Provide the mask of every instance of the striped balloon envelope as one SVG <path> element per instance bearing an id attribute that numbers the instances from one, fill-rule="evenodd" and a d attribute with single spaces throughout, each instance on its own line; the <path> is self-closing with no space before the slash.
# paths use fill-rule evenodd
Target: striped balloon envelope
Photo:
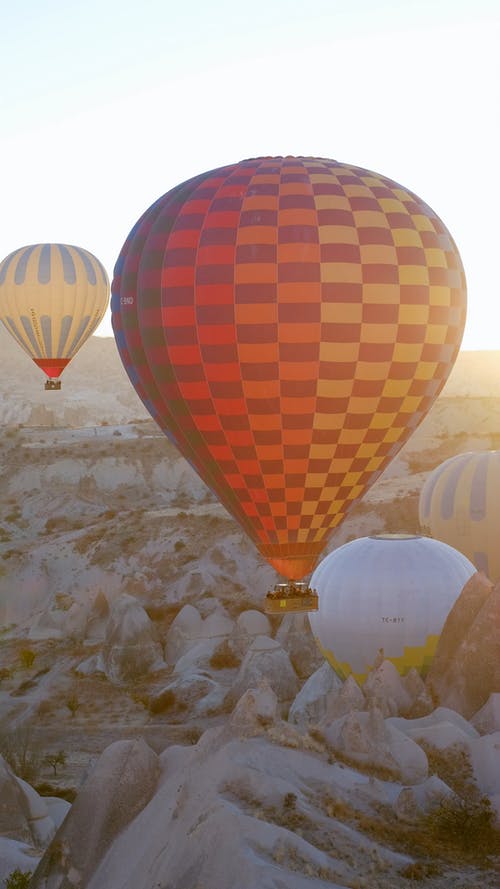
<path id="1" fill-rule="evenodd" d="M 449 458 L 431 472 L 421 490 L 419 501 L 419 522 L 424 531 L 458 549 L 495 583 L 500 577 L 500 451 L 468 452 Z"/>
<path id="2" fill-rule="evenodd" d="M 27 246 L 17 249 L 5 258 L 0 265 L 0 318 L 9 332 L 49 379 L 57 379 L 76 353 L 101 322 L 109 302 L 109 281 L 105 270 L 99 260 L 88 251 L 76 246 L 46 243 Z"/>
<path id="3" fill-rule="evenodd" d="M 113 329 L 122 361 L 138 394 L 155 419 L 258 547 L 261 554 L 285 577 L 299 579 L 311 572 L 330 535 L 353 505 L 381 473 L 425 415 L 444 384 L 456 358 L 465 322 L 466 292 L 463 267 L 453 239 L 433 210 L 407 189 L 379 174 L 328 159 L 283 157 L 247 160 L 202 174 L 173 188 L 145 211 L 128 236 L 116 264 L 111 299 Z"/>

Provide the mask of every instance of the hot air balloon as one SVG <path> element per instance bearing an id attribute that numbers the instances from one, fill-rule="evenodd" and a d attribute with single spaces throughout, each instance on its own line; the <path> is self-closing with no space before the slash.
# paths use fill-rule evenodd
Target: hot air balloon
<path id="1" fill-rule="evenodd" d="M 311 583 L 319 593 L 319 610 L 309 615 L 312 632 L 323 654 L 342 679 L 352 673 L 357 682 L 362 682 L 380 655 L 392 662 L 402 675 L 413 667 L 425 674 L 431 661 L 446 618 L 465 585 L 477 569 L 462 553 L 442 542 L 418 535 L 382 534 L 353 540 L 332 551 L 318 566 L 312 575 Z"/>
<path id="2" fill-rule="evenodd" d="M 109 296 L 109 282 L 105 269 L 96 257 L 82 248 L 70 245 L 46 243 L 28 246 L 15 250 L 0 263 L 0 318 L 7 329 L 47 377 L 45 389 L 61 389 L 60 375 L 79 349 L 101 322 L 107 307 Z"/>
<path id="3" fill-rule="evenodd" d="M 120 355 L 134 387 L 153 417 L 256 545 L 260 553 L 287 579 L 300 580 L 312 571 L 331 534 L 420 423 L 445 382 L 457 354 L 465 320 L 466 289 L 461 259 L 449 232 L 431 208 L 405 188 L 379 174 L 331 160 L 313 158 L 267 157 L 244 161 L 201 174 L 166 193 L 143 214 L 130 233 L 116 262 L 111 303 L 113 328 Z"/>
<path id="4" fill-rule="evenodd" d="M 500 577 L 500 554 L 499 539 L 500 517 L 500 451 L 462 453 L 446 460 L 431 472 L 422 488 L 419 500 L 419 521 L 422 529 L 433 537 L 449 544 L 463 553 L 495 583 Z"/>

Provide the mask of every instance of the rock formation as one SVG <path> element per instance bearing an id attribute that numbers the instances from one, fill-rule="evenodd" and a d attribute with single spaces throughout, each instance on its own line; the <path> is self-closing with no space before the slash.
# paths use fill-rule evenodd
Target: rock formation
<path id="1" fill-rule="evenodd" d="M 471 725 L 482 735 L 500 731 L 500 692 L 493 692 L 489 697 L 487 701 L 481 708 L 470 720 Z"/>
<path id="2" fill-rule="evenodd" d="M 428 689 L 436 702 L 459 712 L 468 719 L 486 703 L 491 693 L 498 692 L 500 688 L 500 582 L 494 588 L 484 575 L 476 573 L 465 586 L 449 615 L 443 629 L 426 681 Z"/>
<path id="3" fill-rule="evenodd" d="M 242 662 L 232 687 L 228 693 L 227 700 L 227 706 L 233 706 L 246 690 L 252 687 L 265 677 L 281 703 L 290 705 L 299 690 L 299 681 L 287 654 L 276 640 L 266 636 L 257 636 L 250 646 Z"/>
<path id="4" fill-rule="evenodd" d="M 358 763 L 364 767 L 394 775 L 397 780 L 405 784 L 417 784 L 425 780 L 428 774 L 427 758 L 423 750 L 410 738 L 383 718 L 381 711 L 374 707 L 369 711 L 352 711 L 328 724 L 323 725 L 323 732 L 329 748 L 353 764 Z"/>
<path id="5" fill-rule="evenodd" d="M 343 683 L 328 662 L 324 661 L 323 665 L 316 670 L 303 685 L 292 704 L 288 716 L 289 722 L 303 728 L 320 722 L 326 715 L 329 695 L 337 696 L 341 691 Z"/>
<path id="6" fill-rule="evenodd" d="M 111 745 L 102 753 L 78 795 L 69 813 L 43 857 L 30 884 L 30 889 L 65 889 L 69 887 L 87 887 L 91 877 L 113 841 L 144 808 L 154 794 L 159 774 L 159 761 L 157 756 L 141 738 L 136 741 L 118 741 Z"/>
<path id="7" fill-rule="evenodd" d="M 156 636 L 154 627 L 146 612 L 138 600 L 131 596 L 124 594 L 113 603 L 107 624 L 102 655 L 103 670 L 110 680 L 118 682 L 132 680 L 165 667 L 162 648 Z"/>

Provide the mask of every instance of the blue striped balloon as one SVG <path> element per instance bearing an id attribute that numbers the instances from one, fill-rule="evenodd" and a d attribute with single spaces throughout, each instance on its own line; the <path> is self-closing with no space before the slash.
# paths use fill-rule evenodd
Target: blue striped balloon
<path id="1" fill-rule="evenodd" d="M 49 379 L 56 379 L 102 320 L 109 301 L 109 282 L 105 269 L 97 258 L 87 250 L 73 245 L 44 243 L 32 245 L 17 249 L 5 258 L 0 265 L 0 319 L 8 331 Z"/>
<path id="2" fill-rule="evenodd" d="M 500 579 L 500 451 L 465 452 L 449 458 L 431 472 L 422 488 L 419 501 L 419 519 L 422 530 L 458 549 L 473 562 L 477 569 L 482 571 L 493 581 Z"/>

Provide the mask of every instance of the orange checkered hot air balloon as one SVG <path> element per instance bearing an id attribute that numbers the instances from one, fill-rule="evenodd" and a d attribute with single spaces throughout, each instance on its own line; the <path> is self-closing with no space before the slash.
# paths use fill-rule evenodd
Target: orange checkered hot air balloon
<path id="1" fill-rule="evenodd" d="M 258 547 L 261 554 L 286 578 L 299 580 L 311 572 L 332 533 L 421 422 L 445 382 L 456 357 L 465 323 L 466 291 L 463 267 L 453 239 L 434 211 L 410 191 L 382 175 L 332 160 L 300 157 L 262 157 L 209 171 L 177 186 L 154 203 L 137 222 L 124 245 L 116 264 L 111 304 L 114 335 L 129 378 L 152 415 Z"/>

